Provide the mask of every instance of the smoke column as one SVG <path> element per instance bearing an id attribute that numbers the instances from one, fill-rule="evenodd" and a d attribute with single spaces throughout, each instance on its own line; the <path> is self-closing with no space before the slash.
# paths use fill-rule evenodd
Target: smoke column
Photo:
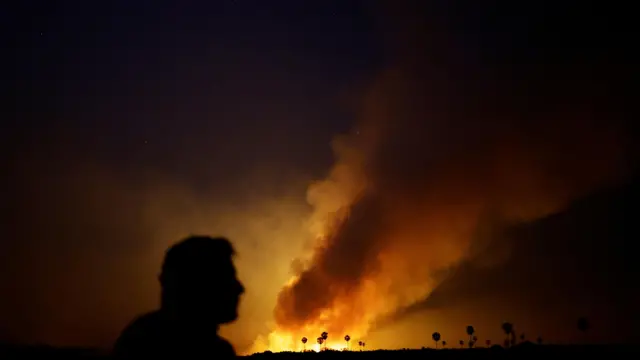
<path id="1" fill-rule="evenodd" d="M 302 270 L 280 292 L 274 314 L 278 331 L 294 334 L 319 329 L 338 334 L 349 333 L 354 338 L 365 335 L 375 321 L 427 297 L 442 280 L 443 272 L 476 255 L 478 246 L 474 241 L 487 218 L 505 227 L 545 217 L 564 208 L 573 200 L 620 180 L 626 172 L 624 129 L 603 97 L 603 90 L 587 86 L 586 71 L 542 76 L 527 73 L 517 78 L 505 71 L 473 67 L 454 51 L 432 48 L 434 57 L 426 51 L 404 52 L 398 62 L 375 80 L 362 100 L 358 124 L 350 134 L 337 137 L 332 145 L 337 159 L 327 178 L 310 186 L 307 199 L 315 210 L 311 220 L 312 229 L 318 240 L 312 255 L 303 262 Z"/>

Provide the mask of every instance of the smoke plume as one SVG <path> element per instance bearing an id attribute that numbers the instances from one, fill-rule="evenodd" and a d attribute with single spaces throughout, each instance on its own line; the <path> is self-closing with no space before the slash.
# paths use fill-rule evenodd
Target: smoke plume
<path id="1" fill-rule="evenodd" d="M 483 69 L 464 64 L 454 51 L 423 47 L 411 53 L 405 51 L 395 65 L 379 76 L 362 99 L 359 120 L 352 133 L 336 138 L 333 144 L 336 161 L 327 178 L 310 186 L 307 199 L 315 210 L 311 223 L 318 240 L 303 269 L 280 292 L 274 314 L 278 329 L 291 333 L 320 329 L 335 333 L 351 333 L 352 337 L 365 335 L 375 321 L 427 297 L 438 286 L 447 270 L 482 253 L 483 243 L 476 241 L 489 221 L 502 227 L 532 221 L 557 212 L 574 200 L 620 179 L 626 172 L 624 129 L 603 95 L 606 89 L 589 87 L 588 71 L 552 71 L 545 75 L 525 71 L 519 76 L 497 69 Z M 426 41 L 431 46 L 438 42 Z"/>

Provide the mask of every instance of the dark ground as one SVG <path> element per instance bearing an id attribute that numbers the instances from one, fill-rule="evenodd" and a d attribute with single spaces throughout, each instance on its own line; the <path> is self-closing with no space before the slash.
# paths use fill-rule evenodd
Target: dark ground
<path id="1" fill-rule="evenodd" d="M 601 358 L 615 358 L 619 356 L 627 356 L 639 352 L 637 346 L 625 345 L 536 345 L 529 343 L 524 343 L 509 349 L 504 349 L 498 345 L 491 348 L 461 349 L 453 348 L 436 350 L 432 349 L 412 350 L 391 350 L 338 352 L 334 351 L 324 351 L 320 353 L 310 352 L 304 354 L 298 353 L 264 353 L 252 355 L 246 358 L 255 359 L 292 360 L 301 358 L 312 359 L 412 359 L 467 359 L 490 358 L 539 358 L 560 356 L 564 358 L 577 357 L 581 358 L 595 356 Z M 40 347 L 27 347 L 0 345 L 0 359 L 34 358 L 39 359 L 59 358 L 72 359 L 94 359 L 107 358 L 107 355 L 99 351 L 89 349 Z"/>
<path id="2" fill-rule="evenodd" d="M 369 351 L 352 351 L 346 352 L 328 351 L 319 353 L 311 352 L 303 354 L 299 353 L 269 353 L 255 354 L 247 358 L 254 359 L 266 359 L 291 360 L 303 358 L 312 359 L 401 359 L 467 359 L 490 358 L 536 358 L 560 356 L 565 357 L 579 357 L 596 356 L 608 358 L 615 356 L 637 353 L 639 348 L 628 345 L 588 345 L 584 346 L 566 345 L 537 345 L 530 343 L 524 343 L 508 349 L 498 346 L 487 348 L 462 349 L 458 348 L 432 349 L 383 350 Z"/>

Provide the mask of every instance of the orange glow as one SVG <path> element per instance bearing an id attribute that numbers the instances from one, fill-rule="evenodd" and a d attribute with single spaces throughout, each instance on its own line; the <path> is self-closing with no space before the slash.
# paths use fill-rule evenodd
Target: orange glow
<path id="1" fill-rule="evenodd" d="M 510 126 L 480 129 L 469 123 L 469 131 L 478 131 L 484 136 L 474 142 L 474 152 L 450 151 L 449 145 L 430 136 L 429 129 L 416 130 L 412 126 L 415 114 L 403 114 L 406 99 L 397 95 L 407 91 L 400 76 L 393 72 L 382 78 L 365 100 L 362 122 L 358 124 L 358 133 L 337 137 L 332 144 L 337 160 L 326 178 L 310 185 L 306 199 L 314 210 L 306 223 L 308 231 L 318 238 L 311 255 L 297 259 L 297 274 L 288 280 L 278 294 L 274 310 L 274 327 L 270 334 L 255 341 L 250 351 L 302 351 L 300 339 L 306 335 L 310 349 L 317 345 L 313 340 L 324 330 L 330 334 L 327 348 L 346 348 L 345 334 L 356 340 L 368 336 L 378 320 L 387 318 L 429 296 L 444 281 L 447 272 L 466 261 L 476 259 L 492 237 L 482 234 L 484 227 L 499 227 L 533 221 L 562 210 L 567 204 L 597 188 L 616 181 L 624 172 L 616 160 L 620 158 L 616 133 L 603 130 L 596 124 L 577 126 L 575 121 L 553 122 L 553 136 L 542 134 L 539 139 Z M 444 138 L 455 138 L 455 134 L 445 133 L 449 127 L 443 126 Z M 427 147 L 421 136 L 432 141 Z M 391 108 L 379 108 L 384 103 Z"/>
<path id="2" fill-rule="evenodd" d="M 270 333 L 267 337 L 257 339 L 252 348 L 247 351 L 247 355 L 266 351 L 279 352 L 302 352 L 302 350 L 319 352 L 325 349 L 336 351 L 342 351 L 347 348 L 347 344 L 344 338 L 344 334 L 341 335 L 329 333 L 326 344 L 319 345 L 316 340 L 323 331 L 319 328 L 308 327 L 298 332 L 289 332 L 277 330 Z M 304 335 L 309 339 L 306 346 L 300 341 Z"/>

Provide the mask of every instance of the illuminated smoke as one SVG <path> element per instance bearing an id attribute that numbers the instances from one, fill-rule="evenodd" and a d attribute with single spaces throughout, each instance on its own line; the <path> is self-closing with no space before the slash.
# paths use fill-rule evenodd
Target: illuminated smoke
<path id="1" fill-rule="evenodd" d="M 383 319 L 427 297 L 446 277 L 447 272 L 466 260 L 480 260 L 493 238 L 486 236 L 488 226 L 494 234 L 513 225 L 529 222 L 560 211 L 571 202 L 600 188 L 614 184 L 627 174 L 625 158 L 629 149 L 624 127 L 605 88 L 590 86 L 589 69 L 577 68 L 545 72 L 528 69 L 519 72 L 482 65 L 457 52 L 456 43 L 440 36 L 443 32 L 405 16 L 397 16 L 398 22 L 389 21 L 393 53 L 400 54 L 394 65 L 375 79 L 362 99 L 358 121 L 351 134 L 337 137 L 333 145 L 336 161 L 327 178 L 312 185 L 308 192 L 308 200 L 315 210 L 310 222 L 312 231 L 318 238 L 315 249 L 309 257 L 297 261 L 299 272 L 280 292 L 274 312 L 276 327 L 266 339 L 259 339 L 256 344 L 276 350 L 298 349 L 298 335 L 310 336 L 325 330 L 335 334 L 349 333 L 353 339 L 366 335 L 378 319 Z M 420 34 L 438 34 L 429 38 Z"/>
<path id="2" fill-rule="evenodd" d="M 541 86 L 531 89 L 516 86 L 498 76 L 473 76 L 452 64 L 444 68 L 426 60 L 401 63 L 378 78 L 364 98 L 360 120 L 352 134 L 337 138 L 333 147 L 337 160 L 328 177 L 309 188 L 308 201 L 316 208 L 310 224 L 319 241 L 304 269 L 280 292 L 274 314 L 278 331 L 297 334 L 306 329 L 325 329 L 331 332 L 364 335 L 375 321 L 427 297 L 442 280 L 442 272 L 483 252 L 474 241 L 488 219 L 504 226 L 535 220 L 561 210 L 573 200 L 620 179 L 625 174 L 623 129 L 604 107 L 595 108 L 592 104 L 603 104 L 597 92 L 577 91 L 570 77 L 554 79 L 554 88 Z"/>

